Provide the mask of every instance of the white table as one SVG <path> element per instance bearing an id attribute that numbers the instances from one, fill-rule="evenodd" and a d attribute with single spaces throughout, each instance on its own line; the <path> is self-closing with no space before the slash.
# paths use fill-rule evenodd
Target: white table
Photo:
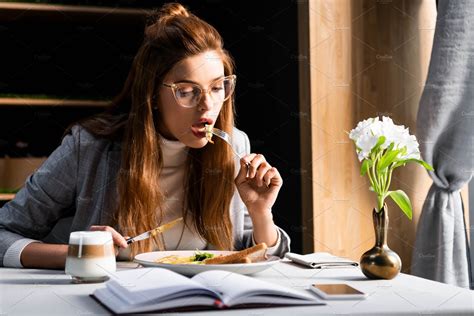
<path id="1" fill-rule="evenodd" d="M 301 267 L 289 262 L 282 262 L 265 271 L 258 273 L 254 277 L 294 288 L 304 289 L 313 283 L 347 283 L 368 293 L 369 297 L 363 301 L 327 301 L 327 306 L 288 307 L 230 310 L 224 311 L 226 315 L 309 315 L 321 314 L 340 315 L 348 314 L 401 315 L 437 314 L 448 315 L 474 315 L 474 291 L 464 289 L 403 274 L 392 280 L 367 280 L 358 268 L 354 268 L 315 270 Z M 63 271 L 30 269 L 18 269 L 0 268 L 0 315 L 106 315 L 111 314 L 89 296 L 96 288 L 103 287 L 105 283 L 93 284 L 72 284 L 69 276 L 65 275 Z M 119 263 L 119 270 L 137 266 L 133 263 Z M 190 313 L 192 315 L 209 315 L 210 311 Z M 215 311 L 220 315 L 223 311 Z"/>

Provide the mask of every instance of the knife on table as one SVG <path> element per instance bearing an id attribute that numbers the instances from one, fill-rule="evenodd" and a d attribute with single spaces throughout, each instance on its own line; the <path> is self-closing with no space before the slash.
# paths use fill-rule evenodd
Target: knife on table
<path id="1" fill-rule="evenodd" d="M 127 244 L 130 244 L 137 241 L 144 240 L 156 235 L 158 233 L 162 233 L 176 225 L 177 223 L 183 220 L 183 216 L 172 221 L 153 229 L 136 236 L 128 239 L 126 240 Z"/>

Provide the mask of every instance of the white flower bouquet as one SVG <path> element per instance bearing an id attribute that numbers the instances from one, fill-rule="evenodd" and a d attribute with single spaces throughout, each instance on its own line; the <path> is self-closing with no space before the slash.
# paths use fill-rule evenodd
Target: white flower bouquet
<path id="1" fill-rule="evenodd" d="M 359 122 L 356 128 L 349 133 L 349 138 L 355 142 L 358 158 L 362 163 L 360 173 L 363 175 L 367 174 L 371 185 L 370 190 L 374 191 L 377 195 L 377 211 L 380 211 L 384 205 L 385 198 L 390 196 L 406 215 L 410 219 L 412 219 L 412 207 L 409 199 L 405 192 L 401 190 L 389 191 L 393 170 L 410 162 L 419 163 L 428 170 L 434 170 L 431 166 L 420 158 L 419 145 L 415 136 L 409 134 L 409 130 L 402 125 L 395 125 L 391 119 L 387 117 L 382 117 L 382 121 L 377 117 Z"/>

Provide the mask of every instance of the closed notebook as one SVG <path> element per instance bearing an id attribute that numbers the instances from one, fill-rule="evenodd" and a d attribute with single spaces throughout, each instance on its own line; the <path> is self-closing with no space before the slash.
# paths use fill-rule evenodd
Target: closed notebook
<path id="1" fill-rule="evenodd" d="M 310 254 L 303 255 L 292 253 L 286 253 L 285 258 L 289 259 L 295 263 L 316 269 L 327 268 L 353 267 L 357 267 L 358 263 L 349 259 L 338 257 L 326 252 L 319 252 Z"/>
<path id="2" fill-rule="evenodd" d="M 216 270 L 208 271 L 200 273 L 191 278 L 186 277 L 169 270 L 160 268 L 142 268 L 117 272 L 111 280 L 105 283 L 106 287 L 95 290 L 92 296 L 115 314 L 160 311 L 175 311 L 230 308 L 235 307 L 243 307 L 299 305 L 315 305 L 324 304 L 313 294 L 307 290 L 297 290 L 235 273 Z"/>

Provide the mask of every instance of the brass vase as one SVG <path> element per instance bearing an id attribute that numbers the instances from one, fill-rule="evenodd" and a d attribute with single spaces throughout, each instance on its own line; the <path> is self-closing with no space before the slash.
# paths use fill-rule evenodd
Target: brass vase
<path id="1" fill-rule="evenodd" d="M 380 212 L 377 212 L 375 207 L 373 211 L 373 219 L 376 239 L 374 247 L 366 252 L 361 256 L 360 263 L 361 269 L 365 276 L 370 279 L 392 279 L 399 274 L 401 267 L 401 261 L 399 256 L 387 246 L 387 236 L 389 220 L 388 217 L 386 204 L 385 203 Z"/>

